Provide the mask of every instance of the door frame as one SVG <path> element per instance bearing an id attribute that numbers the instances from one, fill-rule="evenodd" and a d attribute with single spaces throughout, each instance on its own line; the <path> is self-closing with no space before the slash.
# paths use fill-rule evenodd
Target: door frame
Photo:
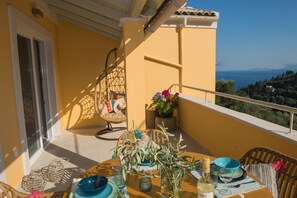
<path id="1" fill-rule="evenodd" d="M 32 164 L 34 163 L 44 150 L 43 145 L 42 138 L 41 141 L 41 147 L 30 159 L 29 157 L 26 133 L 23 102 L 20 73 L 17 40 L 17 34 L 21 35 L 31 39 L 34 38 L 40 40 L 44 42 L 45 61 L 47 73 L 47 85 L 49 105 L 49 114 L 51 123 L 49 129 L 50 132 L 49 137 L 50 138 L 60 133 L 60 123 L 58 117 L 57 98 L 56 93 L 55 68 L 54 63 L 53 42 L 53 38 L 51 33 L 46 29 L 19 11 L 14 7 L 10 5 L 8 7 L 10 32 L 11 50 L 15 94 L 16 103 L 18 120 L 19 124 L 19 129 L 21 141 L 22 155 L 24 166 L 24 171 L 26 175 L 30 173 Z M 36 86 L 34 91 L 36 92 Z"/>

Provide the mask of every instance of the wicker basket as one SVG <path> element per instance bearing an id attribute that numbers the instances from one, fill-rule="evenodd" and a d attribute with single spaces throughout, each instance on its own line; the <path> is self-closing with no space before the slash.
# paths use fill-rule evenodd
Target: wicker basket
<path id="1" fill-rule="evenodd" d="M 42 191 L 44 189 L 46 182 L 46 180 L 45 180 L 42 172 L 41 169 L 39 169 L 31 171 L 29 175 L 24 176 L 22 179 L 21 185 L 22 189 L 26 191 L 27 192 L 32 192 L 37 190 Z"/>
<path id="2" fill-rule="evenodd" d="M 64 174 L 64 167 L 61 161 L 57 160 L 52 160 L 48 166 L 47 175 L 48 179 L 50 182 L 59 183 L 62 178 Z"/>

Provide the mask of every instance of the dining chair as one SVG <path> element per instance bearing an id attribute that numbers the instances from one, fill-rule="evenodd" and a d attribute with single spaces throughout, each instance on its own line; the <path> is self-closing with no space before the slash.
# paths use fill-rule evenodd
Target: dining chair
<path id="1" fill-rule="evenodd" d="M 147 129 L 149 130 L 145 130 L 145 132 L 150 138 L 152 140 L 157 144 L 159 145 L 160 144 L 167 144 L 169 140 L 168 139 L 161 130 L 155 129 Z"/>
<path id="2" fill-rule="evenodd" d="M 169 141 L 167 137 L 165 137 L 163 132 L 159 130 L 155 129 L 147 129 L 149 130 L 144 130 L 143 133 L 149 136 L 151 140 L 155 142 L 157 145 L 161 144 L 165 144 Z M 117 142 L 116 149 L 117 150 L 119 146 L 124 144 L 127 138 L 128 139 L 135 138 L 134 133 L 128 131 L 128 132 L 123 133 L 119 138 Z"/>
<path id="3" fill-rule="evenodd" d="M 279 158 L 283 159 L 284 166 L 284 170 L 279 172 L 278 175 L 277 183 L 279 190 L 279 198 L 296 198 L 297 196 L 297 160 L 294 158 L 286 155 L 282 153 L 269 148 L 258 147 L 250 150 L 246 153 L 243 156 L 240 160 L 241 165 L 256 164 L 270 164 L 274 162 Z"/>
<path id="4" fill-rule="evenodd" d="M 126 132 L 124 132 L 119 138 L 117 142 L 116 149 L 117 150 L 121 144 L 122 146 L 128 138 L 129 139 L 134 138 L 134 134 L 128 131 Z"/>
<path id="5" fill-rule="evenodd" d="M 31 194 L 24 193 L 17 190 L 9 185 L 5 183 L 0 181 L 0 197 L 7 198 L 26 198 Z M 64 193 L 63 191 L 58 191 L 60 192 L 44 192 L 38 197 L 41 198 L 62 198 Z"/>

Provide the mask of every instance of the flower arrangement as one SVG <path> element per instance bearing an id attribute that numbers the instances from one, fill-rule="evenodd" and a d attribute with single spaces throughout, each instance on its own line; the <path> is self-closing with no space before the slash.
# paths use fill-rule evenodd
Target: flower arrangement
<path id="1" fill-rule="evenodd" d="M 156 109 L 158 112 L 160 116 L 165 115 L 170 115 L 167 117 L 171 117 L 175 109 L 177 108 L 178 100 L 179 93 L 178 92 L 173 95 L 171 95 L 169 90 L 165 90 L 161 93 L 162 92 L 157 92 L 152 99 L 153 102 L 152 103 L 149 107 L 149 109 Z"/>

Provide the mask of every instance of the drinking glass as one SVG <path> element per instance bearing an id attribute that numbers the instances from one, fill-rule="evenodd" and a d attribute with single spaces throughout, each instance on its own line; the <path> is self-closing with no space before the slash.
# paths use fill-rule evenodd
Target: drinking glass
<path id="1" fill-rule="evenodd" d="M 120 166 L 114 166 L 112 167 L 114 178 L 115 184 L 117 185 L 120 190 L 122 190 L 125 186 L 124 178 L 123 176 L 122 167 Z"/>
<path id="2" fill-rule="evenodd" d="M 220 194 L 225 195 L 230 195 L 232 194 L 231 190 L 227 188 L 227 182 L 228 184 L 231 180 L 232 182 L 234 171 L 229 169 L 223 168 L 222 167 L 219 171 L 219 176 L 220 180 L 224 182 L 224 188 L 219 190 Z"/>

